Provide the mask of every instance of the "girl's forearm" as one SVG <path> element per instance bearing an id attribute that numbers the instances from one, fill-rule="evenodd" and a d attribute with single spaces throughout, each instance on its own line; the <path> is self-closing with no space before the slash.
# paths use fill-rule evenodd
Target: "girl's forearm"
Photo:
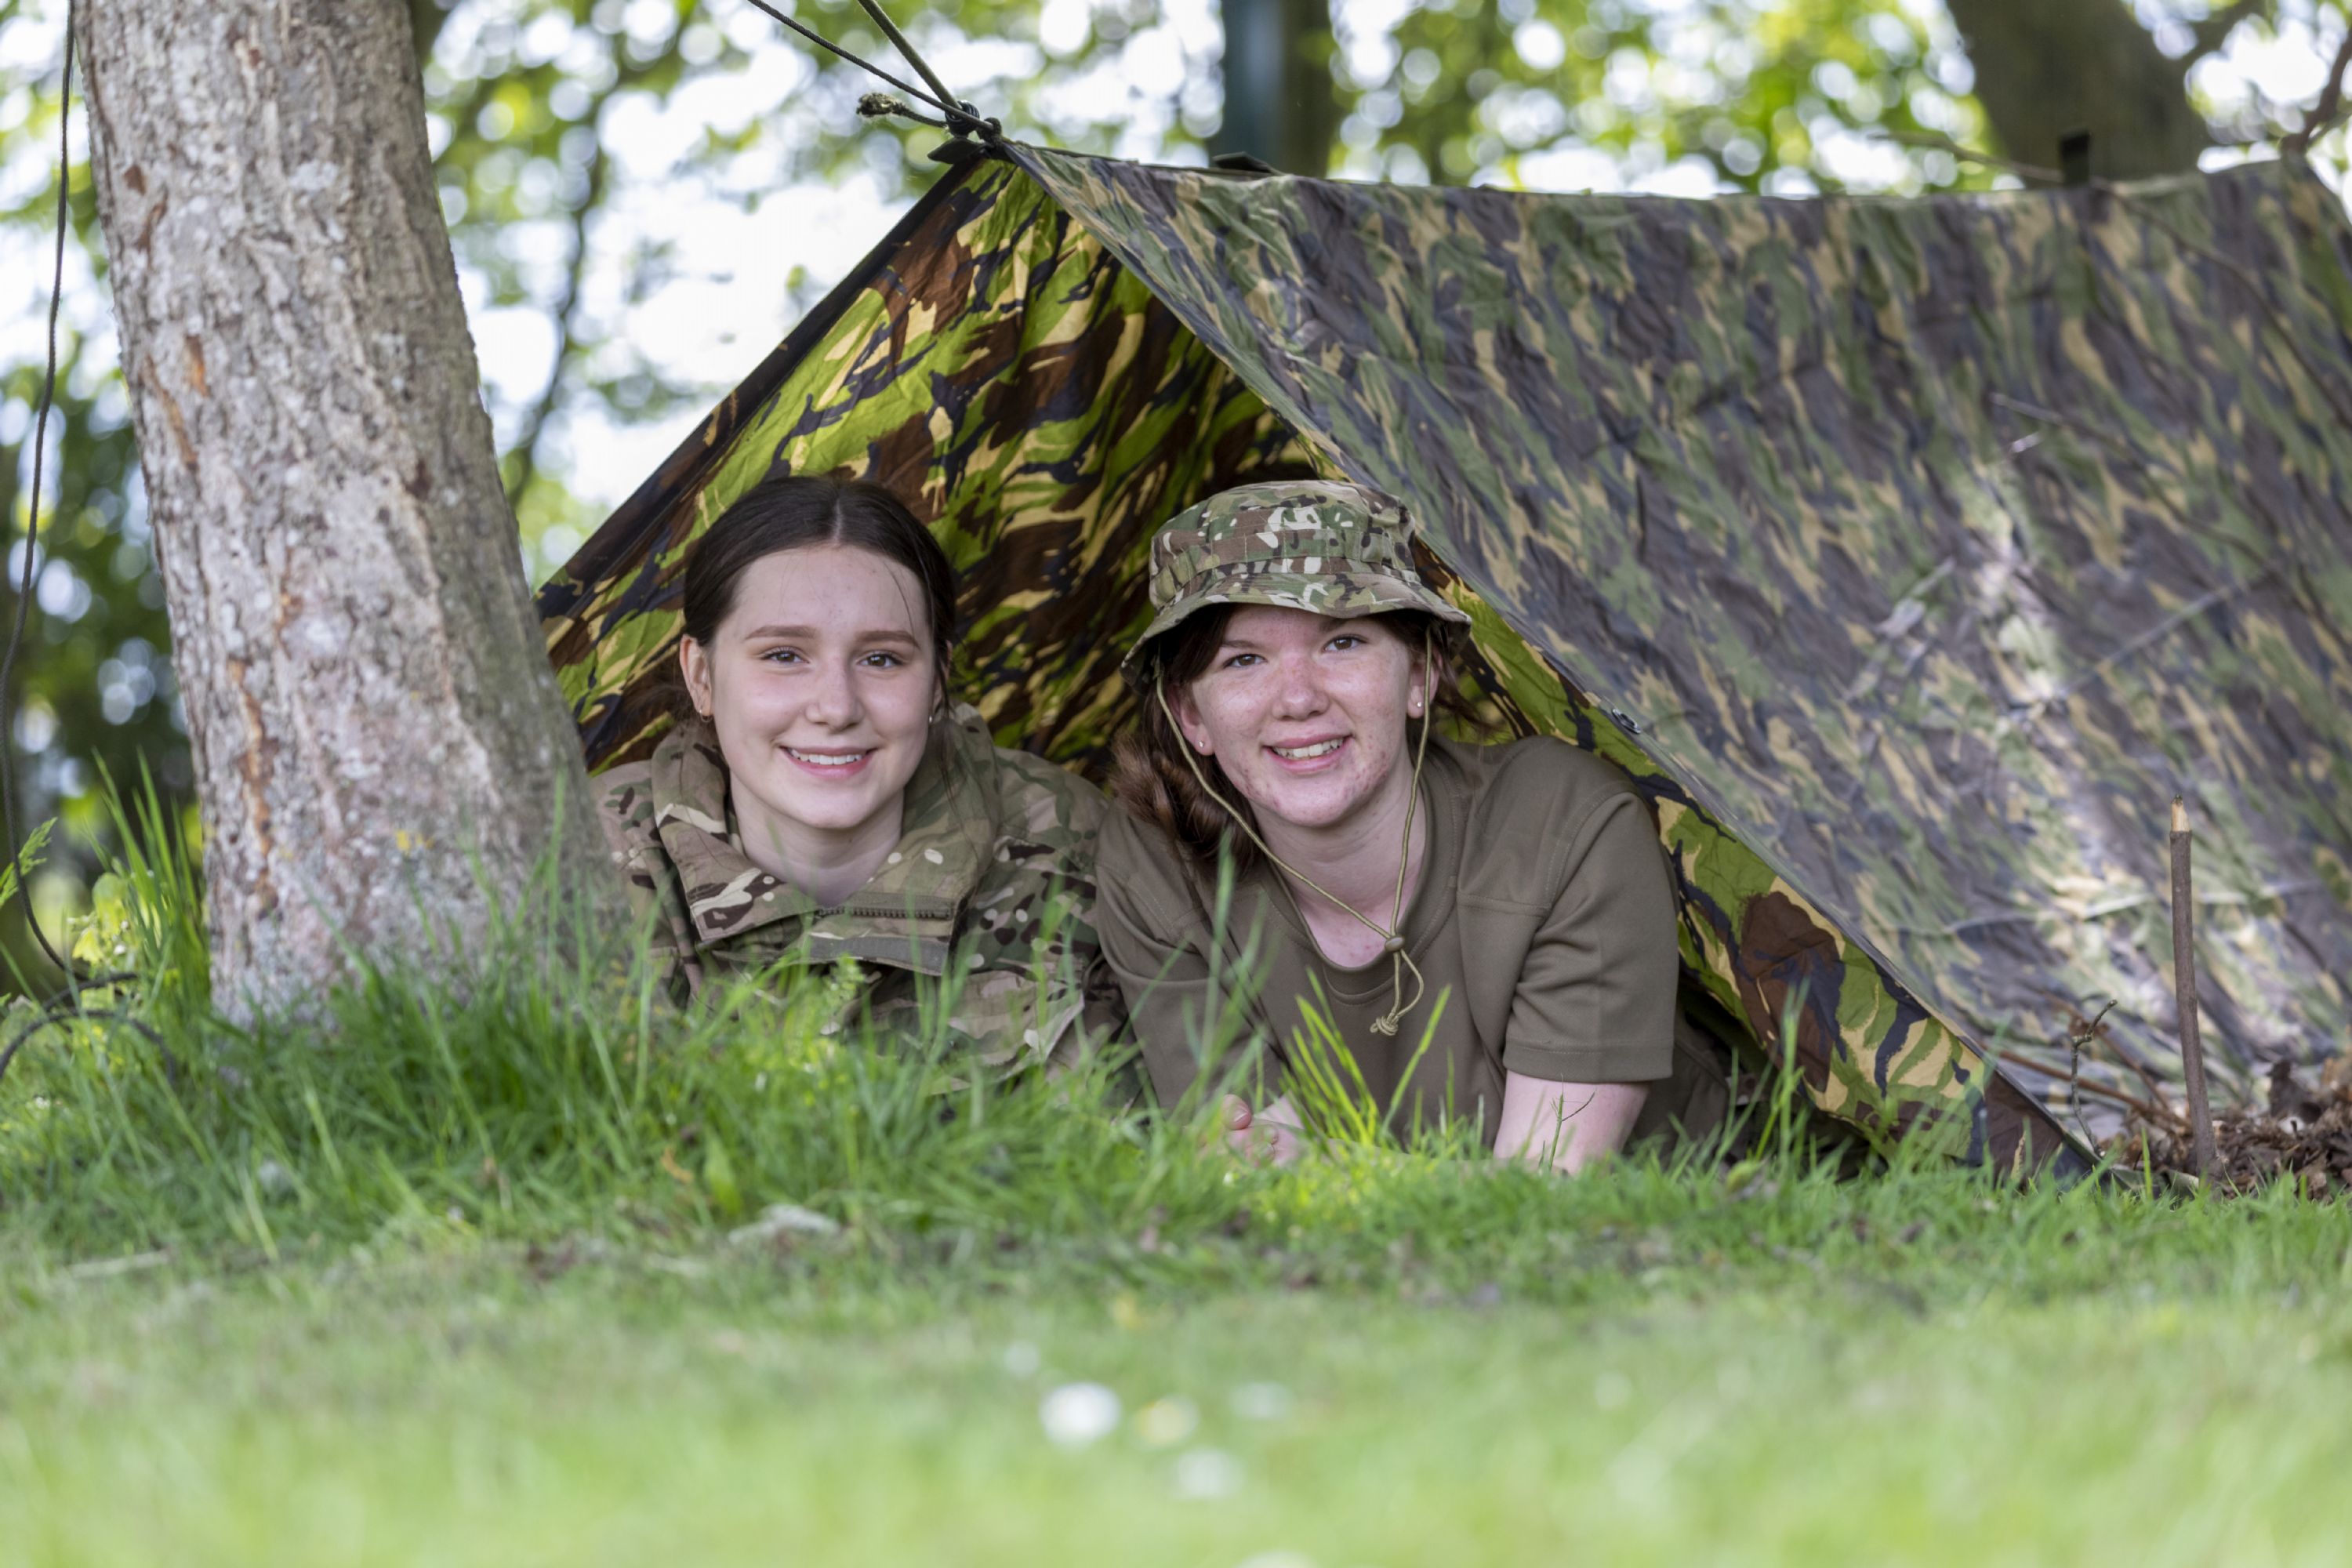
<path id="1" fill-rule="evenodd" d="M 1508 1072 L 1494 1152 L 1498 1159 L 1517 1158 L 1570 1174 L 1621 1149 L 1647 1099 L 1647 1083 L 1582 1083 L 1549 1081 Z"/>

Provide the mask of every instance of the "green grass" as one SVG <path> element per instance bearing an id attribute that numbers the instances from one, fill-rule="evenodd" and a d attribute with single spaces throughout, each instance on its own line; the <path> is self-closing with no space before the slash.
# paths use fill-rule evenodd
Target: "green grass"
<path id="1" fill-rule="evenodd" d="M 1961 1237 L 1822 1263 L 1717 1259 L 1651 1233 L 1622 1251 L 1594 1230 L 1504 1292 L 1454 1289 L 1441 1242 L 1350 1283 L 1289 1290 L 1263 1259 L 1179 1260 L 1166 1270 L 1075 1254 L 914 1261 L 856 1235 L 781 1260 L 714 1247 L 589 1256 L 541 1282 L 556 1261 L 479 1244 L 405 1246 L 373 1258 L 87 1280 L 19 1261 L 0 1314 L 0 1539 L 26 1563 L 1000 1563 L 1237 1564 L 1282 1550 L 1316 1563 L 1981 1562 L 2316 1563 L 2340 1561 L 2352 1500 L 2341 1482 L 2352 1361 L 2341 1239 L 2256 1207 L 2138 1236 L 2129 1219 L 2095 1205 L 2073 1246 L 2004 1242 L 1989 1215 Z M 1081 1380 L 1110 1388 L 1122 1406 L 1118 1428 L 1081 1447 L 1049 1441 L 1040 1403 Z M 2042 1250 L 2102 1258 L 2105 1269 L 2038 1269 Z M 2117 1268 L 2118 1258 L 2153 1248 L 2159 1266 Z"/>
<path id="2" fill-rule="evenodd" d="M 2015 1188 L 1911 1146 L 1863 1160 L 1814 1148 L 1785 1102 L 1742 1163 L 1630 1162 L 1570 1183 L 1465 1157 L 1461 1141 L 1343 1142 L 1288 1173 L 1236 1169 L 1192 1116 L 1105 1109 L 1114 1076 L 952 1091 L 939 1052 L 824 1035 L 828 999 L 803 986 L 749 992 L 732 1016 L 674 1016 L 646 979 L 519 928 L 491 943 L 473 984 L 377 973 L 306 1024 L 236 1027 L 209 1008 L 190 868 L 154 831 L 83 941 L 142 976 L 32 1040 L 0 1091 L 0 1562 L 36 1563 L 1182 1563 L 1210 1568 L 1547 1562 L 2336 1562 L 2352 1524 L 2345 1412 L 2352 1401 L 2352 1223 L 2281 1190 L 2234 1202 L 2147 1200 L 2116 1184 Z M 1084 1445 L 1052 1441 L 1041 1404 L 1078 1383 L 1112 1391 L 1118 1424 Z M 771 1204 L 831 1215 L 830 1234 L 730 1239 Z"/>

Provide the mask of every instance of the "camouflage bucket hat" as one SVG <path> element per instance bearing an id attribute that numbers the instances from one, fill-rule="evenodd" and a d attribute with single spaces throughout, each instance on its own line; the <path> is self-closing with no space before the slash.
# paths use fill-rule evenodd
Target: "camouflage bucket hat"
<path id="1" fill-rule="evenodd" d="M 1221 605 L 1264 605 L 1344 618 L 1402 610 L 1419 610 L 1450 623 L 1467 624 L 1470 617 L 1429 588 L 1413 566 L 1409 544 L 1415 528 L 1402 502 L 1380 491 L 1344 482 L 1294 480 L 1245 485 L 1223 490 L 1169 520 L 1152 537 L 1150 592 L 1156 616 L 1121 664 L 1129 681 L 1141 684 L 1144 650 L 1157 638 L 1199 610 Z"/>

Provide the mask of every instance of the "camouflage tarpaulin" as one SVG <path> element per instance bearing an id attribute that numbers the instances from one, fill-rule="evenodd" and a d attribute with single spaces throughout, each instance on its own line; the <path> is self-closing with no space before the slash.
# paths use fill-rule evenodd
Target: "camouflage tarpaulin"
<path id="1" fill-rule="evenodd" d="M 1277 180 L 1242 184 L 1023 149 L 1016 155 L 1273 407 L 1349 476 L 1403 494 L 1434 527 L 1434 548 L 1507 624 L 1632 729 L 1644 752 L 1797 894 L 1959 1025 L 2063 1068 L 2070 1021 L 2115 999 L 2115 1049 L 2168 1067 L 2173 1036 L 2163 873 L 2166 803 L 2186 794 L 2199 820 L 2206 1032 L 2237 1088 L 2267 1058 L 2335 1052 L 2352 947 L 2347 627 L 2352 626 L 2352 248 L 2336 196 L 2285 163 L 2131 188 L 1919 201 L 1567 198 Z"/>
<path id="2" fill-rule="evenodd" d="M 1614 756 L 1651 795 L 1684 883 L 1685 965 L 1769 1042 L 1789 1030 L 1815 1100 L 1851 1116 L 1895 1101 L 1969 1110 L 1972 1153 L 2038 1163 L 2063 1150 L 2050 1117 L 1990 1072 L 1972 1037 L 2062 1063 L 2070 1018 L 2118 998 L 2116 1038 L 2085 1066 L 2168 1056 L 2161 814 L 2177 791 L 2200 811 L 2209 1035 L 2240 1083 L 2267 1053 L 2328 1051 L 2352 880 L 2333 795 L 2347 744 L 2330 727 L 2347 669 L 2335 633 L 2352 597 L 2344 484 L 2352 283 L 2342 219 L 2317 182 L 2275 166 L 2136 189 L 1923 201 L 1631 201 L 1242 179 L 1013 150 L 1034 180 L 995 163 L 953 172 L 542 593 L 552 649 L 596 761 L 641 750 L 655 721 L 646 695 L 675 639 L 677 554 L 703 521 L 770 467 L 874 474 L 919 500 L 972 577 L 967 691 L 1005 737 L 1083 763 L 1126 712 L 1115 659 L 1142 619 L 1142 542 L 1155 521 L 1225 483 L 1312 464 L 1402 494 L 1433 528 L 1433 574 L 1475 618 L 1486 684 L 1522 720 Z"/>

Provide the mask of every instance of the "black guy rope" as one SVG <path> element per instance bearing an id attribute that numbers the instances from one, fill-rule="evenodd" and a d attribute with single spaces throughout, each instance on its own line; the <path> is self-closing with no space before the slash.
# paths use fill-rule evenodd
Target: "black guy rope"
<path id="1" fill-rule="evenodd" d="M 887 37 L 931 90 L 937 100 L 957 103 L 970 112 L 971 106 L 957 99 L 915 49 L 910 42 L 887 14 L 877 0 L 860 0 L 861 6 L 882 30 Z"/>
<path id="2" fill-rule="evenodd" d="M 957 137 L 974 135 L 992 142 L 1001 135 L 1001 125 L 994 119 L 982 119 L 971 106 L 955 100 L 897 29 L 870 0 L 860 0 L 878 20 L 898 47 L 913 61 L 925 80 L 938 89 L 934 92 L 919 89 L 835 43 L 764 0 L 747 0 L 750 5 L 797 34 L 847 62 L 856 66 L 913 99 L 940 112 L 945 128 Z M 861 112 L 880 95 L 868 95 L 861 103 Z M 877 107 L 873 112 L 896 112 L 893 109 Z"/>
<path id="3" fill-rule="evenodd" d="M 25 874 L 15 807 L 12 764 L 4 750 L 13 742 L 16 715 L 12 679 L 28 623 L 34 584 L 47 425 L 54 402 L 58 371 L 58 332 L 66 240 L 69 222 L 68 186 L 70 169 L 69 125 L 77 3 L 68 0 L 59 110 L 58 192 L 52 284 L 47 327 L 47 362 L 36 430 L 27 528 L 12 626 L 5 657 L 0 657 L 0 827 L 7 836 L 15 896 L 22 900 L 26 922 L 45 956 L 65 974 L 69 988 L 77 984 L 74 967 L 53 947 L 35 911 Z"/>

